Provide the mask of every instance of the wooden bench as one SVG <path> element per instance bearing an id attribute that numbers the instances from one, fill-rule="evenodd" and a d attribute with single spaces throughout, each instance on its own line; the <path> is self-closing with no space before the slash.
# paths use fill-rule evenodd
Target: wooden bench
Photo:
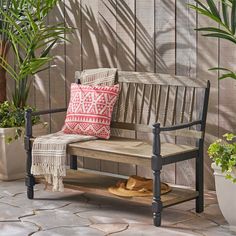
<path id="1" fill-rule="evenodd" d="M 112 126 L 112 136 L 110 140 L 95 140 L 70 144 L 68 148 L 68 154 L 70 154 L 70 165 L 71 169 L 77 169 L 77 156 L 137 165 L 149 167 L 153 172 L 154 188 L 153 193 L 152 206 L 154 225 L 161 226 L 161 216 L 162 208 L 166 207 L 196 198 L 196 212 L 202 212 L 204 208 L 204 201 L 203 190 L 204 186 L 203 175 L 203 149 L 206 120 L 210 86 L 209 81 L 205 82 L 183 77 L 150 73 L 126 72 L 118 71 L 118 83 L 120 84 L 121 92 L 113 113 Z M 169 194 L 161 196 L 161 171 L 163 166 L 169 164 L 191 159 L 196 159 L 196 190 L 183 190 L 174 188 Z M 27 193 L 29 199 L 33 199 L 33 187 L 35 183 L 35 178 L 30 174 L 31 162 L 32 133 L 31 116 L 40 115 L 51 113 L 63 112 L 67 109 L 57 109 L 45 111 L 37 112 L 26 111 L 26 129 L 25 146 L 27 153 L 27 175 L 26 179 Z M 99 190 L 99 186 L 93 184 L 91 188 L 85 185 L 84 179 L 93 179 L 85 177 L 81 183 L 84 190 L 110 196 L 105 187 Z M 162 134 L 174 137 L 174 142 L 161 142 Z M 187 144 L 180 144 L 183 136 L 188 138 Z M 144 202 L 145 200 L 141 198 L 132 198 L 135 200 Z M 149 141 L 150 133 L 152 138 L 151 142 Z M 126 136 L 122 135 L 126 129 Z M 189 139 L 195 139 L 190 143 Z M 151 203 L 151 198 L 147 202 Z"/>

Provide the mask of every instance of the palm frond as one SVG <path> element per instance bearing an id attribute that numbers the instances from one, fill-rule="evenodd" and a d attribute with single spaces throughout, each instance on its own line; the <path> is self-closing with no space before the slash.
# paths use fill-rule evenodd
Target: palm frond
<path id="1" fill-rule="evenodd" d="M 200 14 L 212 20 L 212 22 L 217 23 L 217 26 L 203 27 L 196 29 L 198 31 L 203 32 L 203 36 L 208 37 L 216 38 L 228 41 L 236 45 L 236 35 L 235 37 L 236 29 L 236 0 L 220 0 L 222 12 L 219 11 L 217 6 L 214 0 L 206 0 L 204 3 L 199 0 L 194 0 L 197 4 L 196 6 L 192 4 L 189 5 L 190 7 Z M 215 67 L 210 69 L 211 70 L 225 71 L 226 73 L 222 74 L 218 79 L 221 80 L 227 78 L 236 79 L 236 73 L 229 69 L 224 68 L 220 67 Z"/>
<path id="2" fill-rule="evenodd" d="M 53 57 L 49 56 L 51 50 L 60 40 L 67 41 L 65 35 L 71 31 L 64 26 L 64 22 L 51 25 L 47 25 L 47 16 L 51 11 L 61 0 L 0 0 L 0 36 L 9 42 L 16 57 L 15 69 L 10 66 L 4 58 L 0 59 L 0 64 L 16 82 L 16 87 L 13 96 L 13 101 L 16 106 L 21 106 L 25 105 L 28 97 L 32 76 L 36 73 L 48 67 L 51 60 L 53 60 Z"/>

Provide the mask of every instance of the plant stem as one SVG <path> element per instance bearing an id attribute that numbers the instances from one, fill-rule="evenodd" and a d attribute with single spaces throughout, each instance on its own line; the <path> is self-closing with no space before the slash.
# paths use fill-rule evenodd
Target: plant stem
<path id="1" fill-rule="evenodd" d="M 7 91 L 6 84 L 6 70 L 2 67 L 0 65 L 0 103 L 4 103 L 2 102 L 6 101 L 6 89 Z M 4 41 L 0 41 L 0 55 L 5 59 L 6 59 L 9 49 L 9 45 Z"/>

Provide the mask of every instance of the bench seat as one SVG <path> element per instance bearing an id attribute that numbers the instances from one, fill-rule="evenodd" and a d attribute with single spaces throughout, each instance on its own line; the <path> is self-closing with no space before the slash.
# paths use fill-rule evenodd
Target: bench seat
<path id="1" fill-rule="evenodd" d="M 150 167 L 151 163 L 152 151 L 152 145 L 142 140 L 138 140 L 126 138 L 112 137 L 108 140 L 101 140 L 101 139 L 89 141 L 73 143 L 69 145 L 68 149 L 68 153 L 71 155 L 87 157 L 103 160 L 110 161 L 140 165 L 146 166 Z M 179 155 L 188 153 L 193 154 L 198 151 L 198 148 L 190 146 L 170 143 L 161 143 L 161 155 L 163 159 L 167 159 Z M 162 161 L 165 163 L 165 160 Z"/>

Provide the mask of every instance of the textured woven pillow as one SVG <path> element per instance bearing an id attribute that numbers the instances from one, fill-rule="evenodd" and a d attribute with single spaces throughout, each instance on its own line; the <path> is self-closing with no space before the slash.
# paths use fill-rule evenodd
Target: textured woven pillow
<path id="1" fill-rule="evenodd" d="M 71 86 L 71 96 L 69 105 L 65 121 L 65 124 L 62 129 L 63 132 L 69 134 L 79 134 L 100 137 L 100 138 L 109 139 L 110 137 L 110 125 L 113 108 L 117 99 L 119 92 L 119 85 L 109 86 L 97 86 L 81 85 L 73 83 Z"/>

